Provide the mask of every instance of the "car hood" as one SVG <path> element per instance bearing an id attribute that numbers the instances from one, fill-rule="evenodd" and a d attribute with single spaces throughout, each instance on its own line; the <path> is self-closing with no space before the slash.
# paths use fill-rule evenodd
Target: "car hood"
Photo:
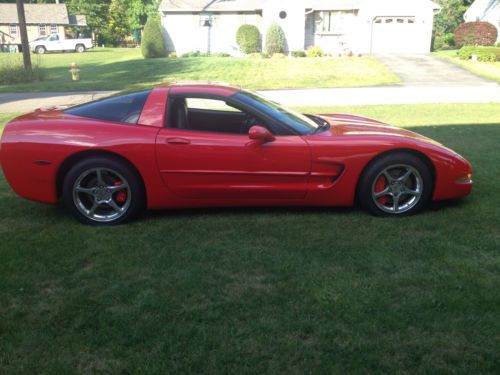
<path id="1" fill-rule="evenodd" d="M 407 139 L 411 139 L 442 146 L 441 144 L 431 139 L 424 136 L 408 130 L 388 125 L 379 121 L 359 116 L 336 114 L 329 114 L 325 115 L 318 115 L 330 124 L 330 128 L 317 134 L 321 136 L 385 136 L 402 137 Z"/>

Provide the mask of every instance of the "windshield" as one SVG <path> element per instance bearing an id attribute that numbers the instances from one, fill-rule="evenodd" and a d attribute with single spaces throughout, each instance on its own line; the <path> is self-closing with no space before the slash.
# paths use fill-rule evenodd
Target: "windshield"
<path id="1" fill-rule="evenodd" d="M 314 133 L 321 125 L 306 116 L 284 107 L 277 103 L 270 101 L 257 93 L 249 91 L 243 90 L 234 95 L 234 96 L 261 111 L 291 128 L 297 133 L 302 135 Z"/>

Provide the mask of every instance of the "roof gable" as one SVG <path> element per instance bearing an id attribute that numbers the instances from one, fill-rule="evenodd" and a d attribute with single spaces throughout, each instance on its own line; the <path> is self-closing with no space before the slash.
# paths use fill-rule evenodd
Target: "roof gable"
<path id="1" fill-rule="evenodd" d="M 69 24 L 68 14 L 67 9 L 65 4 L 25 4 L 26 24 L 61 24 L 65 25 Z M 17 13 L 17 9 L 16 4 L 12 4 L 0 3 L 0 24 L 15 24 L 19 23 Z"/>

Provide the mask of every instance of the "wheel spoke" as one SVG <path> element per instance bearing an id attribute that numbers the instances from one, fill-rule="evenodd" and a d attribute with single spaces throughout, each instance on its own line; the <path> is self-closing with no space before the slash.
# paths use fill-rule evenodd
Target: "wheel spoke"
<path id="1" fill-rule="evenodd" d="M 102 175 L 102 170 L 100 169 L 96 169 L 97 181 L 98 186 L 103 186 L 105 185 Z"/>
<path id="2" fill-rule="evenodd" d="M 406 188 L 404 192 L 402 193 L 407 194 L 413 196 L 417 196 L 417 197 L 421 195 L 421 192 L 418 190 L 413 190 L 409 188 Z"/>
<path id="3" fill-rule="evenodd" d="M 399 182 L 405 182 L 412 174 L 413 173 L 411 169 L 407 169 L 407 172 L 402 176 L 396 179 Z"/>
<path id="4" fill-rule="evenodd" d="M 384 170 L 383 175 L 384 173 L 385 178 L 386 178 L 388 183 L 390 183 L 394 181 L 395 180 L 393 176 L 391 176 L 388 170 Z"/>
<path id="5" fill-rule="evenodd" d="M 126 184 L 120 184 L 122 185 L 112 186 L 107 186 L 107 189 L 112 193 L 113 193 L 126 189 L 127 189 L 130 187 Z"/>
<path id="6" fill-rule="evenodd" d="M 118 213 L 121 213 L 123 210 L 112 198 L 107 204 L 115 211 Z"/>
<path id="7" fill-rule="evenodd" d="M 98 203 L 94 201 L 93 205 L 92 206 L 88 212 L 89 217 L 94 215 L 96 210 L 99 206 L 99 204 Z"/>
<path id="8" fill-rule="evenodd" d="M 385 189 L 379 192 L 375 192 L 374 194 L 375 198 L 379 198 L 387 195 L 393 195 L 390 192 L 389 187 L 386 187 Z"/>
<path id="9" fill-rule="evenodd" d="M 399 195 L 395 196 L 393 194 L 393 210 L 396 214 L 399 210 L 399 201 L 400 197 Z"/>
<path id="10" fill-rule="evenodd" d="M 80 186 L 76 187 L 76 189 L 77 193 L 83 193 L 89 195 L 94 196 L 94 189 L 92 188 L 84 188 Z"/>

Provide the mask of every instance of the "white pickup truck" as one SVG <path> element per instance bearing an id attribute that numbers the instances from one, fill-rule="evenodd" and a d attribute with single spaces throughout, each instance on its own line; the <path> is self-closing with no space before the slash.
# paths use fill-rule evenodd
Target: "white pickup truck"
<path id="1" fill-rule="evenodd" d="M 47 52 L 56 51 L 75 51 L 80 53 L 84 52 L 88 49 L 92 48 L 92 41 L 90 38 L 74 39 L 66 39 L 55 34 L 50 36 L 42 37 L 38 38 L 31 42 L 30 43 L 30 50 L 38 54 L 43 54 Z"/>

